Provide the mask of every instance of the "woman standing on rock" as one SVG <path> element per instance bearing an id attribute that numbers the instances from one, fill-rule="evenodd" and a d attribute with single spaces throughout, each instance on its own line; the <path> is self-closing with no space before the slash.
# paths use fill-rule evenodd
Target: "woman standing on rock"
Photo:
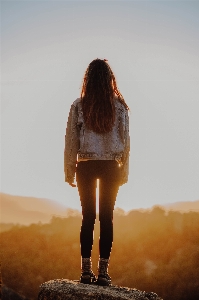
<path id="1" fill-rule="evenodd" d="M 107 61 L 108 60 L 94 59 L 89 65 L 85 73 L 82 86 L 81 97 L 75 100 L 71 106 L 66 130 L 65 141 L 64 161 L 65 181 L 69 183 L 72 187 L 76 186 L 74 182 L 75 173 L 82 209 L 82 223 L 80 235 L 81 253 L 81 283 L 96 283 L 100 285 L 111 285 L 111 279 L 108 273 L 108 268 L 113 239 L 113 211 L 119 186 L 127 182 L 128 178 L 130 145 L 128 107 L 117 87 L 115 77 Z M 92 270 L 91 255 L 93 241 L 93 234 L 96 215 L 96 184 L 98 178 L 99 180 L 99 210 L 100 230 L 99 251 L 98 274 L 97 280 Z"/>

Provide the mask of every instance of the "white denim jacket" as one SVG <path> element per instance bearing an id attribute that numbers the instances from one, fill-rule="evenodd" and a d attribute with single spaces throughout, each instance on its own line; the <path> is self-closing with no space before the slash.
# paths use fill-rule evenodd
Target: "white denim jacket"
<path id="1" fill-rule="evenodd" d="M 83 116 L 82 105 L 81 98 L 77 98 L 71 106 L 68 119 L 65 138 L 64 161 L 65 182 L 73 182 L 74 180 L 76 169 L 76 165 L 78 161 L 87 160 L 116 160 L 120 166 L 121 170 L 121 185 L 128 181 L 129 165 L 130 139 L 129 132 L 129 122 L 128 111 L 122 103 L 115 97 L 115 109 L 116 115 L 114 125 L 111 131 L 107 133 L 99 134 L 86 128 Z"/>

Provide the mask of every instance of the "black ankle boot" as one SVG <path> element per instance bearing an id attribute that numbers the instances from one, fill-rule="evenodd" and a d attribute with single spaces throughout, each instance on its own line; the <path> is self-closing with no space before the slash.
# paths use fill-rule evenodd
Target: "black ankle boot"
<path id="1" fill-rule="evenodd" d="M 95 275 L 92 270 L 92 265 L 91 258 L 82 258 L 81 261 L 81 269 L 82 271 L 80 279 L 80 283 L 88 284 L 92 284 L 92 283 L 96 282 L 96 278 Z"/>
<path id="2" fill-rule="evenodd" d="M 100 258 L 99 260 L 98 267 L 98 274 L 97 283 L 98 285 L 107 286 L 111 285 L 111 278 L 108 273 L 108 271 L 109 259 Z"/>

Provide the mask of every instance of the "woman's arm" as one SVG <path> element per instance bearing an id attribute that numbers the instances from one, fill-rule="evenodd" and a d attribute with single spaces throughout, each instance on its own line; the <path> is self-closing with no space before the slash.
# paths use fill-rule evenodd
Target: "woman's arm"
<path id="1" fill-rule="evenodd" d="M 123 159 L 122 158 L 123 165 L 121 167 L 121 185 L 126 184 L 128 180 L 129 170 L 129 161 L 130 147 L 130 143 L 129 126 L 129 119 L 128 112 L 126 109 L 125 116 L 125 128 L 124 135 L 125 145 Z"/>
<path id="2" fill-rule="evenodd" d="M 76 167 L 77 159 L 77 153 L 79 149 L 79 131 L 77 126 L 78 114 L 77 106 L 73 103 L 71 106 L 69 114 L 68 119 L 65 138 L 64 160 L 64 162 L 65 182 L 67 182 L 71 185 L 74 186 L 73 184 L 75 176 Z"/>

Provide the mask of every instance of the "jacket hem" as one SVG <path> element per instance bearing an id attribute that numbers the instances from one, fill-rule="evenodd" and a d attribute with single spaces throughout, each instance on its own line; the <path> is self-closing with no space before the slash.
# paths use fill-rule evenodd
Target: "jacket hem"
<path id="1" fill-rule="evenodd" d="M 89 154 L 78 153 L 78 161 L 91 160 L 116 160 L 117 162 L 121 162 L 122 160 L 122 158 L 123 154 L 106 154 L 100 155 L 95 153 Z"/>

